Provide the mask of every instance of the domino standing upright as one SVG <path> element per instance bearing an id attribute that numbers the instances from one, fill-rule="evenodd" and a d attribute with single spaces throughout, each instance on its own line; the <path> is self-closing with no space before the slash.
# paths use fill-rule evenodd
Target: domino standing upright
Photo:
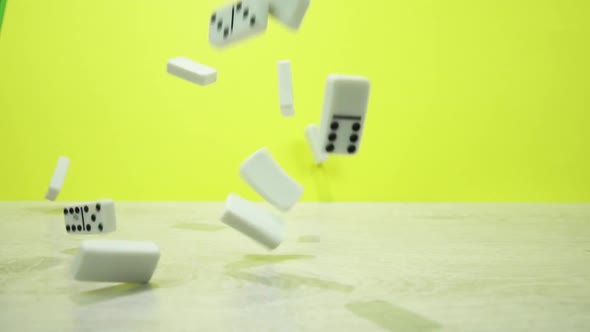
<path id="1" fill-rule="evenodd" d="M 329 75 L 326 82 L 323 109 L 320 124 L 320 135 L 321 145 L 325 152 L 332 154 L 348 154 L 350 155 L 358 153 L 363 133 L 363 129 L 368 105 L 370 86 L 370 81 L 366 78 L 358 76 L 342 75 Z"/>
<path id="2" fill-rule="evenodd" d="M 216 47 L 224 47 L 242 40 L 252 37 L 265 31 L 267 27 L 269 5 L 267 0 L 245 0 L 226 5 L 213 12 L 210 19 L 209 34 L 209 42 Z"/>
<path id="3" fill-rule="evenodd" d="M 309 124 L 305 129 L 305 136 L 313 156 L 314 161 L 317 165 L 321 164 L 327 160 L 327 154 L 322 146 L 320 141 L 319 130 L 315 124 Z"/>
<path id="4" fill-rule="evenodd" d="M 112 232 L 116 230 L 116 218 L 114 202 L 110 199 L 105 199 L 94 202 L 90 202 L 74 205 L 64 208 L 64 218 L 66 231 L 69 233 L 74 233 L 91 234 Z"/>
<path id="5" fill-rule="evenodd" d="M 280 109 L 283 116 L 288 117 L 294 116 L 295 111 L 294 108 L 292 75 L 291 70 L 291 65 L 289 60 L 282 60 L 277 63 L 278 80 L 279 98 Z"/>

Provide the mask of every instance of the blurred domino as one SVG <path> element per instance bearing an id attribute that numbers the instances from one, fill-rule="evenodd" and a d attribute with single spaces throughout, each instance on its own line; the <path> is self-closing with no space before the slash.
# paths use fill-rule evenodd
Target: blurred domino
<path id="1" fill-rule="evenodd" d="M 281 112 L 284 116 L 294 116 L 295 110 L 294 111 L 293 93 L 292 78 L 290 60 L 283 60 L 278 62 L 277 66 L 278 72 L 279 101 Z"/>
<path id="2" fill-rule="evenodd" d="M 320 164 L 326 161 L 328 157 L 323 148 L 321 143 L 320 138 L 319 132 L 317 126 L 314 124 L 309 124 L 305 129 L 305 136 L 313 156 L 314 161 L 316 164 Z"/>
<path id="3" fill-rule="evenodd" d="M 63 212 L 64 214 L 65 228 L 68 233 L 78 233 L 85 234 L 106 233 L 116 231 L 116 218 L 114 202 L 110 199 L 104 199 L 98 201 L 78 204 L 65 207 Z"/>
<path id="4" fill-rule="evenodd" d="M 304 18 L 310 4 L 310 0 L 270 0 L 269 6 L 269 10 L 270 14 L 283 24 L 292 29 L 298 29 L 300 26 Z"/>
<path id="5" fill-rule="evenodd" d="M 86 240 L 81 242 L 80 246 L 74 261 L 72 269 L 73 278 L 80 281 L 103 282 L 116 282 L 147 283 L 151 278 L 157 265 L 160 255 L 160 251 L 157 245 L 151 242 L 139 242 L 115 240 Z"/>
<path id="6" fill-rule="evenodd" d="M 167 64 L 167 72 L 175 76 L 200 85 L 208 85 L 214 83 L 217 78 L 217 71 L 214 69 L 199 63 L 193 61 L 185 57 L 175 57 L 177 58 L 170 59 Z"/>
<path id="7" fill-rule="evenodd" d="M 276 248 L 283 241 L 284 235 L 284 229 L 283 222 L 276 216 L 264 210 L 253 203 L 246 200 L 235 194 L 229 194 L 226 201 L 225 209 L 221 218 L 222 222 L 235 229 L 259 243 L 271 250 Z"/>
<path id="8" fill-rule="evenodd" d="M 255 36 L 264 32 L 267 29 L 269 5 L 268 0 L 243 0 L 234 3 L 228 4 L 215 10 L 211 15 L 209 25 L 209 41 L 211 45 L 221 48 Z"/>
<path id="9" fill-rule="evenodd" d="M 60 156 L 58 159 L 57 164 L 52 177 L 47 191 L 45 197 L 48 200 L 53 201 L 56 199 L 60 192 L 64 182 L 70 162 L 70 159 L 66 157 Z"/>
<path id="10" fill-rule="evenodd" d="M 324 151 L 328 153 L 353 155 L 358 152 L 361 142 L 369 98 L 370 86 L 370 81 L 366 78 L 358 76 L 340 75 L 328 75 L 326 83 L 322 114 L 319 129 L 322 146 Z"/>
<path id="11" fill-rule="evenodd" d="M 290 177 L 279 165 L 272 157 L 266 148 L 262 148 L 253 154 L 240 165 L 240 175 L 253 189 L 267 201 L 279 209 L 285 211 L 291 208 L 299 199 L 303 193 L 303 187 Z"/>

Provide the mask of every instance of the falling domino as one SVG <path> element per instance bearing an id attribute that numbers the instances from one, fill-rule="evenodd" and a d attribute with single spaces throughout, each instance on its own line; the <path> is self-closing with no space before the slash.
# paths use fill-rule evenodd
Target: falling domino
<path id="1" fill-rule="evenodd" d="M 290 209 L 299 199 L 303 193 L 303 187 L 299 184 L 286 173 L 272 157 L 266 148 L 261 148 L 244 161 L 240 167 L 240 175 L 255 191 L 267 201 L 279 209 L 286 211 Z"/>
<path id="2" fill-rule="evenodd" d="M 296 30 L 300 27 L 308 9 L 310 4 L 310 0 L 269 0 L 269 10 L 270 14 L 274 17 L 280 22 L 291 29 Z"/>
<path id="3" fill-rule="evenodd" d="M 160 250 L 156 244 L 151 242 L 142 242 L 115 240 L 85 240 L 80 243 L 79 249 L 73 263 L 72 269 L 73 279 L 80 281 L 103 282 L 116 282 L 147 283 L 151 278 L 157 265 L 160 255 Z"/>
<path id="4" fill-rule="evenodd" d="M 191 60 L 185 57 L 175 57 L 177 58 L 170 59 L 167 64 L 167 72 L 173 75 L 202 86 L 208 85 L 216 82 L 217 76 L 217 71 L 215 69 Z"/>
<path id="5" fill-rule="evenodd" d="M 209 22 L 209 43 L 215 47 L 222 48 L 238 43 L 262 34 L 266 31 L 268 23 L 269 0 L 240 0 L 232 3 L 228 3 L 214 10 L 211 14 Z"/>
<path id="6" fill-rule="evenodd" d="M 337 154 L 352 155 L 358 153 L 362 139 L 364 130 L 364 124 L 367 113 L 370 91 L 370 81 L 367 77 L 333 74 L 326 79 L 323 108 L 321 117 L 318 129 L 324 151 L 330 154 Z"/>
<path id="7" fill-rule="evenodd" d="M 314 124 L 309 124 L 305 129 L 305 136 L 307 140 L 309 146 L 315 163 L 317 164 L 321 164 L 326 161 L 328 157 L 327 153 L 323 149 L 321 143 L 318 127 Z"/>
<path id="8" fill-rule="evenodd" d="M 56 199 L 60 192 L 64 182 L 70 162 L 70 159 L 66 157 L 60 156 L 58 159 L 57 164 L 52 177 L 47 191 L 45 197 L 48 200 L 53 201 Z"/>
<path id="9" fill-rule="evenodd" d="M 285 117 L 294 116 L 295 110 L 294 111 L 293 93 L 293 89 L 291 69 L 291 65 L 289 60 L 278 61 L 277 67 L 278 71 L 279 100 L 281 112 Z"/>
<path id="10" fill-rule="evenodd" d="M 224 211 L 221 218 L 222 222 L 235 229 L 271 250 L 276 248 L 283 241 L 284 235 L 284 228 L 283 223 L 278 217 L 271 213 L 266 211 L 255 204 L 246 200 L 236 194 L 230 193 L 227 198 Z"/>

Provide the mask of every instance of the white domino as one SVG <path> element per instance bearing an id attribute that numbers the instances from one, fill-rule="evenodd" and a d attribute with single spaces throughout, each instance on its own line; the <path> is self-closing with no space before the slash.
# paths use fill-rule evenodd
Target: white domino
<path id="1" fill-rule="evenodd" d="M 370 86 L 370 81 L 366 78 L 358 76 L 342 75 L 330 75 L 327 79 L 326 83 L 323 107 L 319 130 L 323 150 L 328 153 L 353 155 L 358 152 L 362 138 L 369 98 Z"/>
<path id="2" fill-rule="evenodd" d="M 170 59 L 167 64 L 167 72 L 175 76 L 202 86 L 208 85 L 216 82 L 217 76 L 217 71 L 215 69 L 199 63 L 185 57 L 175 57 L 177 58 Z"/>
<path id="3" fill-rule="evenodd" d="M 226 201 L 225 209 L 221 218 L 222 222 L 235 229 L 259 243 L 271 250 L 279 246 L 284 237 L 284 226 L 282 221 L 276 216 L 271 213 L 266 211 L 255 204 L 246 200 L 235 194 L 229 194 Z"/>
<path id="4" fill-rule="evenodd" d="M 59 194 L 62 188 L 67 172 L 70 163 L 70 159 L 66 157 L 60 156 L 58 159 L 57 164 L 52 177 L 47 191 L 45 197 L 47 200 L 54 201 Z"/>
<path id="5" fill-rule="evenodd" d="M 269 8 L 270 14 L 283 24 L 292 29 L 298 29 L 300 26 L 304 18 L 310 4 L 310 0 L 270 0 Z"/>
<path id="6" fill-rule="evenodd" d="M 72 270 L 73 278 L 79 281 L 102 282 L 113 282 L 146 283 L 150 280 L 156 268 L 160 255 L 160 251 L 157 245 L 151 242 L 141 242 L 114 240 L 86 240 L 81 242 L 76 256 L 73 263 Z"/>
<path id="7" fill-rule="evenodd" d="M 97 201 L 77 204 L 65 207 L 63 211 L 64 215 L 65 228 L 68 233 L 75 234 L 96 234 L 112 232 L 116 230 L 116 215 L 114 202 L 110 198 Z"/>
<path id="8" fill-rule="evenodd" d="M 255 191 L 267 201 L 279 209 L 286 211 L 290 209 L 299 199 L 303 193 L 303 187 L 288 175 L 272 157 L 266 148 L 262 148 L 254 153 L 241 164 L 240 169 L 240 175 Z"/>
<path id="9" fill-rule="evenodd" d="M 209 25 L 209 41 L 211 45 L 221 48 L 251 38 L 264 32 L 267 29 L 269 5 L 268 0 L 244 0 L 228 4 L 215 10 L 211 15 Z"/>
<path id="10" fill-rule="evenodd" d="M 280 109 L 283 116 L 294 116 L 295 110 L 294 111 L 293 91 L 292 76 L 291 69 L 291 65 L 289 60 L 282 60 L 277 63 L 278 78 L 279 98 Z"/>
<path id="11" fill-rule="evenodd" d="M 321 164 L 327 160 L 328 156 L 324 150 L 321 142 L 318 127 L 314 124 L 309 124 L 305 129 L 305 136 L 308 144 L 312 153 L 313 159 L 316 164 Z"/>

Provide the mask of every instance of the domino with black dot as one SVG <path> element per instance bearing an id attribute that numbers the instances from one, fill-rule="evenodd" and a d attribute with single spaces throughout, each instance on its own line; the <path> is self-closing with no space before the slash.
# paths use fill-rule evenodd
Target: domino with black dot
<path id="1" fill-rule="evenodd" d="M 66 232 L 73 234 L 96 234 L 112 232 L 116 230 L 116 218 L 114 202 L 110 199 L 103 199 L 98 201 L 78 204 L 70 206 L 64 208 L 64 219 Z"/>
<path id="2" fill-rule="evenodd" d="M 329 154 L 343 154 L 350 155 L 358 153 L 360 146 L 368 106 L 370 87 L 370 81 L 366 78 L 358 76 L 342 75 L 331 75 L 327 77 L 322 114 L 320 122 L 320 133 L 321 145 L 324 151 Z"/>
<path id="3" fill-rule="evenodd" d="M 268 23 L 269 9 L 269 4 L 268 0 L 242 0 L 237 2 L 227 4 L 217 9 L 211 14 L 209 24 L 209 40 L 210 44 L 218 48 L 226 47 L 261 34 L 266 31 Z"/>

